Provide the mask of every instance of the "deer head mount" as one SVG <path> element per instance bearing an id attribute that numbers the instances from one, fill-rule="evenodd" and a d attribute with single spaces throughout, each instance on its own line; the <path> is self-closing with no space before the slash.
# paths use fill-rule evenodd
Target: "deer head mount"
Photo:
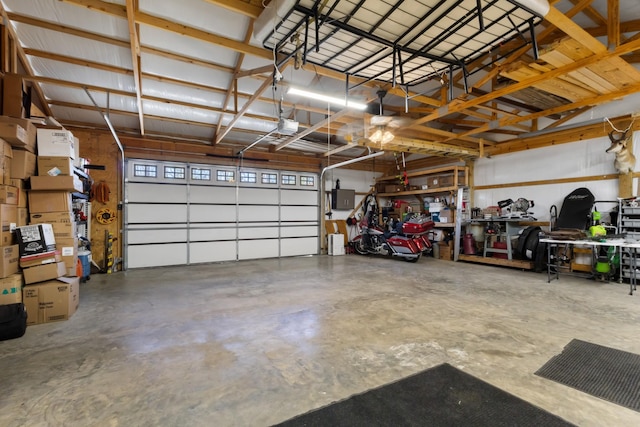
<path id="1" fill-rule="evenodd" d="M 613 130 L 608 135 L 612 145 L 605 151 L 608 153 L 610 152 L 615 154 L 614 166 L 619 173 L 624 174 L 634 171 L 636 159 L 632 152 L 627 148 L 627 144 L 630 138 L 629 133 L 629 129 L 625 130 L 627 131 L 621 132 Z M 613 136 L 616 132 L 619 136 Z"/>

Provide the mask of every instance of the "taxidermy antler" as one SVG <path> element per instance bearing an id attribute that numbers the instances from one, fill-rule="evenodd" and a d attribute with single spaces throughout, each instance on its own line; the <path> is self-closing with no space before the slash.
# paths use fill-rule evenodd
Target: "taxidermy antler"
<path id="1" fill-rule="evenodd" d="M 611 141 L 611 146 L 605 151 L 608 153 L 610 152 L 615 153 L 614 165 L 617 171 L 622 174 L 626 174 L 633 171 L 635 167 L 636 159 L 632 152 L 627 147 L 627 143 L 630 137 L 626 135 L 630 132 L 628 128 L 625 132 L 616 132 L 623 135 L 618 137 L 614 137 L 615 130 L 610 132 L 608 135 Z"/>

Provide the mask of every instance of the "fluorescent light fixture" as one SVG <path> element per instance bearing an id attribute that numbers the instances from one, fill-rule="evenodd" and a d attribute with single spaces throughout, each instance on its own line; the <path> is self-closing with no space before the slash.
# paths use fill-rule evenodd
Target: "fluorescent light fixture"
<path id="1" fill-rule="evenodd" d="M 511 2 L 541 17 L 545 17 L 548 13 L 550 9 L 550 5 L 548 0 L 511 0 Z"/>
<path id="2" fill-rule="evenodd" d="M 288 95 L 295 95 L 304 97 L 313 100 L 322 101 L 339 106 L 352 108 L 360 110 L 364 110 L 368 107 L 366 104 L 348 100 L 342 98 L 330 96 L 297 88 L 291 86 L 288 91 Z"/>

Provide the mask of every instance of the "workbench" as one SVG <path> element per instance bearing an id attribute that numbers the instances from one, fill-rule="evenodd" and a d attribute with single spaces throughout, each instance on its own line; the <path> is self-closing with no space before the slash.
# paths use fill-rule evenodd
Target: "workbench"
<path id="1" fill-rule="evenodd" d="M 553 275 L 557 279 L 559 279 L 560 273 L 563 268 L 561 265 L 561 260 L 558 254 L 558 248 L 564 247 L 567 251 L 576 246 L 583 246 L 590 247 L 592 251 L 602 247 L 615 247 L 619 252 L 621 256 L 626 255 L 631 257 L 629 281 L 630 290 L 629 293 L 631 296 L 636 288 L 637 276 L 637 258 L 640 253 L 640 242 L 627 242 L 621 239 L 602 240 L 598 241 L 594 240 L 563 240 L 548 238 L 541 238 L 538 243 L 547 244 L 547 263 L 548 283 L 550 283 Z"/>

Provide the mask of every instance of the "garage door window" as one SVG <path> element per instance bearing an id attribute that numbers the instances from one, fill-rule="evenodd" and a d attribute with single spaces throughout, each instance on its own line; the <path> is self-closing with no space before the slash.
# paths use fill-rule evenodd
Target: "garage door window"
<path id="1" fill-rule="evenodd" d="M 191 176 L 192 180 L 199 180 L 210 181 L 211 179 L 211 169 L 194 168 L 192 169 L 191 170 Z"/>
<path id="2" fill-rule="evenodd" d="M 281 178 L 283 179 L 281 181 L 283 185 L 296 185 L 296 176 L 294 175 L 289 175 L 283 174 Z"/>
<path id="3" fill-rule="evenodd" d="M 262 173 L 261 178 L 262 183 L 265 184 L 277 184 L 277 174 L 269 173 Z"/>
<path id="4" fill-rule="evenodd" d="M 185 179 L 185 168 L 183 167 L 175 167 L 165 166 L 164 171 L 164 177 L 168 179 Z"/>
<path id="5" fill-rule="evenodd" d="M 143 177 L 156 178 L 157 176 L 157 166 L 153 165 L 149 165 L 135 164 L 134 167 L 134 176 L 137 177 Z"/>
<path id="6" fill-rule="evenodd" d="M 235 178 L 235 174 L 234 171 L 218 170 L 217 173 L 217 181 L 233 182 Z"/>
<path id="7" fill-rule="evenodd" d="M 254 172 L 240 172 L 240 182 L 245 183 L 256 183 L 257 181 L 257 174 Z"/>
<path id="8" fill-rule="evenodd" d="M 312 176 L 301 176 L 300 179 L 300 185 L 303 186 L 314 186 L 315 184 L 315 178 Z"/>

